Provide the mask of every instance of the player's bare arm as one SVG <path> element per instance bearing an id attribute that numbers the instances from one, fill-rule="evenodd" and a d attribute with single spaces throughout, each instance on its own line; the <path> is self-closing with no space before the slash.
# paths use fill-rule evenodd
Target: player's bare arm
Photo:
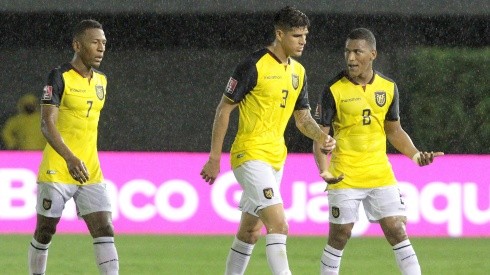
<path id="1" fill-rule="evenodd" d="M 220 171 L 220 163 L 223 143 L 228 128 L 229 122 L 229 118 L 231 113 L 237 106 L 237 104 L 233 102 L 224 96 L 223 96 L 220 102 L 217 107 L 213 124 L 211 143 L 210 155 L 208 160 L 204 166 L 200 174 L 203 179 L 211 185 L 213 184 L 218 175 Z"/>
<path id="2" fill-rule="evenodd" d="M 89 173 L 83 161 L 74 155 L 71 150 L 67 147 L 62 138 L 60 133 L 56 127 L 56 124 L 58 117 L 59 110 L 58 107 L 51 105 L 42 105 L 41 108 L 41 130 L 47 141 L 54 150 L 61 156 L 65 159 L 69 171 L 71 176 L 76 180 L 81 183 L 86 183 L 89 179 Z"/>
<path id="3" fill-rule="evenodd" d="M 329 171 L 328 173 L 328 166 L 329 156 L 328 154 L 324 154 L 321 150 L 321 146 L 317 141 L 313 141 L 313 152 L 316 164 L 319 170 L 320 176 L 327 184 L 334 184 L 339 182 L 343 180 L 344 176 L 343 174 L 337 177 L 333 176 Z M 323 126 L 319 125 L 320 129 L 325 133 L 328 134 L 330 130 L 330 127 Z"/>
<path id="4" fill-rule="evenodd" d="M 436 157 L 444 155 L 444 152 L 432 152 L 420 151 L 416 148 L 408 134 L 404 131 L 399 120 L 397 121 L 385 121 L 385 130 L 387 137 L 388 141 L 400 152 L 406 156 L 412 159 L 416 164 L 420 166 L 424 166 L 428 165 L 432 163 Z"/>
<path id="5" fill-rule="evenodd" d="M 319 142 L 320 146 L 320 150 L 325 154 L 327 154 L 332 151 L 335 147 L 336 141 L 326 133 L 322 131 L 317 123 L 313 118 L 310 113 L 309 109 L 305 109 L 301 110 L 295 110 L 294 113 L 295 122 L 298 129 L 306 136 L 310 138 L 315 141 Z"/>

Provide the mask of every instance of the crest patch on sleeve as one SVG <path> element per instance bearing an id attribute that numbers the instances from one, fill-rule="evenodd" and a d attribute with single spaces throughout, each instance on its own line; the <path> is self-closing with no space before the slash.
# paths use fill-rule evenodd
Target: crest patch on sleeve
<path id="1" fill-rule="evenodd" d="M 53 87 L 48 85 L 45 85 L 43 89 L 43 93 L 42 100 L 51 100 L 52 98 L 52 93 Z"/>
<path id="2" fill-rule="evenodd" d="M 232 93 L 234 92 L 237 85 L 238 81 L 232 77 L 231 76 L 227 84 L 226 88 L 226 92 L 230 94 L 234 94 Z"/>

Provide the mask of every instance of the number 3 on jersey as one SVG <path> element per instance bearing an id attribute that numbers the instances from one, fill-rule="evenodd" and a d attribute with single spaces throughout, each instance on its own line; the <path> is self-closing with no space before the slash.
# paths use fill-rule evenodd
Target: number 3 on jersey
<path id="1" fill-rule="evenodd" d="M 283 95 L 280 107 L 283 108 L 287 107 L 286 106 L 286 102 L 288 95 L 288 90 L 282 90 L 282 93 Z"/>
<path id="2" fill-rule="evenodd" d="M 363 112 L 362 117 L 363 115 L 363 125 L 367 125 L 371 124 L 371 119 L 370 115 L 371 113 L 370 109 L 364 109 Z"/>

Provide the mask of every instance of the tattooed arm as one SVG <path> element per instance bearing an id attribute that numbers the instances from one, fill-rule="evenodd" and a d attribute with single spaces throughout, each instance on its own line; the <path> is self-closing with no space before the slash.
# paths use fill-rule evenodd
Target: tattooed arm
<path id="1" fill-rule="evenodd" d="M 306 136 L 317 142 L 321 145 L 322 152 L 326 153 L 332 151 L 335 147 L 336 142 L 334 139 L 324 132 L 321 129 L 311 115 L 309 109 L 304 109 L 300 110 L 295 110 L 294 113 L 295 122 L 298 129 Z"/>

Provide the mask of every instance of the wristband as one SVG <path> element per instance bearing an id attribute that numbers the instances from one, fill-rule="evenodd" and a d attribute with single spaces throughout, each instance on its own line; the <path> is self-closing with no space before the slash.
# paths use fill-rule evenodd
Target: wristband
<path id="1" fill-rule="evenodd" d="M 419 161 L 420 159 L 420 152 L 418 152 L 414 154 L 411 159 L 412 159 L 412 160 L 415 164 L 420 165 Z"/>

